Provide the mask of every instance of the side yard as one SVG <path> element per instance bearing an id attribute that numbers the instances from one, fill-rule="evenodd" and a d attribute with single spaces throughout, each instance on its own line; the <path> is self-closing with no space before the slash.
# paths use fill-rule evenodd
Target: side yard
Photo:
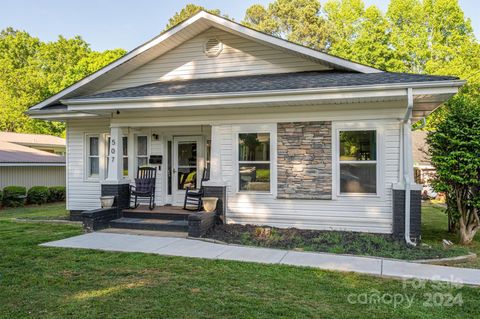
<path id="1" fill-rule="evenodd" d="M 423 242 L 430 245 L 435 245 L 439 243 L 444 239 L 457 243 L 458 239 L 457 235 L 447 232 L 447 217 L 442 207 L 434 204 L 424 204 L 422 208 L 422 234 Z M 456 264 L 457 267 L 480 268 L 480 236 L 477 235 L 472 244 L 467 247 L 470 252 L 477 254 L 477 258 L 472 261 Z"/>
<path id="2" fill-rule="evenodd" d="M 249 317 L 262 318 L 283 317 L 287 318 L 300 317 L 357 318 L 366 315 L 379 318 L 404 317 L 417 317 L 421 312 L 425 318 L 473 317 L 480 312 L 480 289 L 465 287 L 447 287 L 429 284 L 414 290 L 410 285 L 404 286 L 401 281 L 358 275 L 276 265 L 264 265 L 213 260 L 203 260 L 133 253 L 122 253 L 39 247 L 39 243 L 81 234 L 80 226 L 13 221 L 13 217 L 31 218 L 65 216 L 65 211 L 60 203 L 46 206 L 0 211 L 0 301 L 0 317 L 76 317 L 87 318 L 102 317 L 106 318 L 121 317 L 204 318 L 220 317 L 229 318 Z M 428 305 L 428 294 L 436 293 L 461 295 L 461 304 L 456 304 L 451 307 Z M 361 303 L 357 296 L 372 294 L 385 297 L 386 302 Z M 403 296 L 403 302 L 395 306 L 388 302 L 388 296 Z M 406 296 L 412 300 L 411 304 L 407 303 Z"/>

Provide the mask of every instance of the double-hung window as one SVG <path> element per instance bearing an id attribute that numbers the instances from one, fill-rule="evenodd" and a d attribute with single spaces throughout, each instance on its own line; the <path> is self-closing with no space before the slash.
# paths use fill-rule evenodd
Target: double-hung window
<path id="1" fill-rule="evenodd" d="M 87 178 L 99 178 L 100 168 L 100 155 L 99 151 L 100 151 L 100 135 L 87 135 Z"/>
<path id="2" fill-rule="evenodd" d="M 270 133 L 238 133 L 238 155 L 239 191 L 266 192 L 270 192 L 270 175 L 271 171 L 270 152 Z"/>
<path id="3" fill-rule="evenodd" d="M 137 158 L 136 159 L 137 163 L 137 167 L 142 167 L 148 165 L 148 143 L 147 136 L 137 136 L 137 145 L 136 154 Z"/>
<path id="4" fill-rule="evenodd" d="M 339 142 L 338 152 L 339 164 L 339 186 L 340 194 L 377 194 L 377 134 L 376 130 L 340 130 L 338 138 Z"/>

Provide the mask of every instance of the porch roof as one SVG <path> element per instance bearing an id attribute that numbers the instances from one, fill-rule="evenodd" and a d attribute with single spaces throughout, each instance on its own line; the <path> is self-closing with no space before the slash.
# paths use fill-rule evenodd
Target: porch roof
<path id="1" fill-rule="evenodd" d="M 227 77 L 223 78 L 210 78 L 159 82 L 128 88 L 77 97 L 71 100 L 111 99 L 134 98 L 171 95 L 186 95 L 220 93 L 257 92 L 268 91 L 311 89 L 341 87 L 398 84 L 439 81 L 448 81 L 457 80 L 457 77 L 386 72 L 376 73 L 361 73 L 330 71 L 310 71 L 306 72 L 260 75 Z"/>

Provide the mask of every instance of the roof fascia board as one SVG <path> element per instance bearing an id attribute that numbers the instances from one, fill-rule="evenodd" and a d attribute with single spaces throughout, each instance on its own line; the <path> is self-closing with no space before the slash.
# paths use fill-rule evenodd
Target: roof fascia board
<path id="1" fill-rule="evenodd" d="M 338 100 L 384 98 L 400 98 L 406 96 L 405 89 L 396 89 L 398 90 L 379 91 L 375 92 L 371 91 L 317 93 L 311 93 L 299 95 L 288 94 L 284 95 L 254 96 L 231 96 L 208 98 L 172 100 L 160 100 L 154 101 L 150 100 L 130 101 L 102 104 L 86 104 L 68 105 L 69 110 L 95 111 L 116 110 L 124 110 L 170 108 L 186 109 L 187 108 L 205 108 L 228 107 L 236 107 L 245 105 L 266 104 L 264 103 L 279 104 L 290 102 L 310 102 L 314 101 L 323 102 L 334 102 Z"/>

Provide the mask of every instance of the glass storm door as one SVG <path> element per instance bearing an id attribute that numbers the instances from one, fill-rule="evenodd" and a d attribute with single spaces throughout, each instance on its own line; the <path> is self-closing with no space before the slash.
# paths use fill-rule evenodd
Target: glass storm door
<path id="1" fill-rule="evenodd" d="M 185 195 L 185 191 L 187 188 L 194 189 L 200 187 L 201 176 L 202 172 L 203 155 L 201 141 L 201 137 L 174 137 L 174 149 L 173 155 L 174 163 L 172 173 L 174 202 L 173 205 L 183 205 Z"/>

